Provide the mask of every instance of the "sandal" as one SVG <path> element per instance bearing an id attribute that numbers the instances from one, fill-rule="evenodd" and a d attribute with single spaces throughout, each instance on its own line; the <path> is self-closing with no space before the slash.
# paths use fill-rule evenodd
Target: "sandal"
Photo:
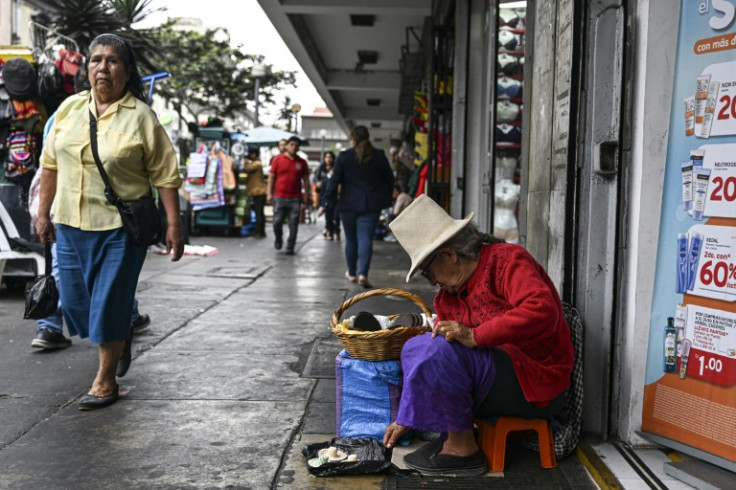
<path id="1" fill-rule="evenodd" d="M 346 279 L 351 283 L 355 283 L 356 281 L 356 277 L 354 276 L 349 275 L 349 272 L 346 271 L 345 274 Z"/>

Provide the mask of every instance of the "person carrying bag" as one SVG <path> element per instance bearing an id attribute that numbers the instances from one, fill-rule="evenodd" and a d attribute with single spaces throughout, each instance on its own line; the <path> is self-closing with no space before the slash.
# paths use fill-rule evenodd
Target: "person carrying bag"
<path id="1" fill-rule="evenodd" d="M 118 209 L 126 232 L 131 240 L 138 245 L 149 246 L 161 242 L 163 227 L 160 214 L 153 198 L 150 194 L 142 197 L 138 200 L 127 203 L 122 200 L 113 189 L 99 157 L 97 146 L 97 130 L 95 117 L 90 110 L 89 114 L 90 124 L 90 140 L 93 156 L 98 169 L 105 184 L 104 194 L 108 201 Z"/>
<path id="2" fill-rule="evenodd" d="M 45 243 L 45 274 L 36 279 L 26 290 L 25 295 L 25 306 L 24 319 L 40 319 L 45 318 L 55 313 L 58 307 L 59 299 L 59 293 L 54 276 L 52 274 L 52 267 L 51 242 Z"/>

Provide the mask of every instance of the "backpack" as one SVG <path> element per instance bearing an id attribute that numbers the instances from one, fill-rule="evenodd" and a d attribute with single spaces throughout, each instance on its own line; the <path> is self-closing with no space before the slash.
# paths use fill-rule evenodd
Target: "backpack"
<path id="1" fill-rule="evenodd" d="M 37 135 L 21 129 L 12 129 L 6 139 L 6 146 L 8 153 L 4 166 L 4 175 L 6 180 L 13 183 L 30 183 L 31 180 L 37 168 Z"/>
<path id="2" fill-rule="evenodd" d="M 57 95 L 61 93 L 63 88 L 64 77 L 61 72 L 54 62 L 50 61 L 45 61 L 39 65 L 37 72 L 38 93 L 41 97 L 45 97 Z"/>

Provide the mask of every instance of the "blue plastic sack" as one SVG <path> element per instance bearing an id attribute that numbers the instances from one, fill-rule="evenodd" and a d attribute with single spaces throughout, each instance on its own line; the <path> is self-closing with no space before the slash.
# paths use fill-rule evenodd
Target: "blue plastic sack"
<path id="1" fill-rule="evenodd" d="M 401 392 L 402 371 L 399 361 L 367 361 L 353 358 L 343 349 L 336 358 L 336 423 L 338 437 L 359 438 L 370 437 L 382 441 L 385 429 L 389 424 L 396 420 Z"/>

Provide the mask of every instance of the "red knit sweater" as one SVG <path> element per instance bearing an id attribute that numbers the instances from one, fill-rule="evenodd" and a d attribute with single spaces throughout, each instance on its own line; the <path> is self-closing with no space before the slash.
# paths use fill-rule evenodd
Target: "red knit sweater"
<path id="1" fill-rule="evenodd" d="M 541 407 L 546 405 L 569 386 L 574 354 L 569 329 L 564 317 L 561 302 L 554 285 L 542 266 L 520 245 L 497 243 L 483 246 L 478 265 L 472 276 L 457 294 L 451 294 L 441 289 L 434 299 L 435 310 L 440 320 L 453 320 L 474 329 L 473 334 L 478 347 L 496 346 L 504 350 L 510 357 L 526 399 Z"/>

